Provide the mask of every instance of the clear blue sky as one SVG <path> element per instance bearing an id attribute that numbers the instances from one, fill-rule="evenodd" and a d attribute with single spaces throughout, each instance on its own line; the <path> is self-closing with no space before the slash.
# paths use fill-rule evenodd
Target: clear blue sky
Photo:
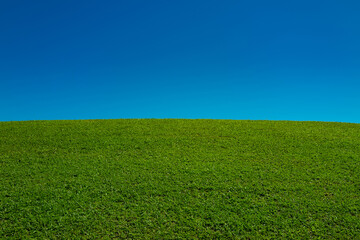
<path id="1" fill-rule="evenodd" d="M 156 0 L 100 1 L 80 0 L 30 1 L 4 0 L 0 2 L 0 121 L 64 119 L 153 118 L 203 118 L 226 119 L 302 120 L 354 122 L 360 122 L 360 1 L 333 0 L 267 1 Z"/>

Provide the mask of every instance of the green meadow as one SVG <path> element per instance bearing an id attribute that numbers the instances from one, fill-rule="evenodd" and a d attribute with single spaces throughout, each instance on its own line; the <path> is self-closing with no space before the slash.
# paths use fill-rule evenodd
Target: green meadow
<path id="1" fill-rule="evenodd" d="M 13 122 L 0 122 L 0 239 L 212 239 L 360 239 L 360 124 L 320 122 L 265 121 L 151 119 L 141 120 L 118 120 L 35 121 Z"/>

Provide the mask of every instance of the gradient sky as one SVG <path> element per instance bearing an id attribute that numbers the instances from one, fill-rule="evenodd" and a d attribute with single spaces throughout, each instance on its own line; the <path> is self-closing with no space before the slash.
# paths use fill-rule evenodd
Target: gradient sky
<path id="1" fill-rule="evenodd" d="M 337 0 L 265 1 L 157 0 L 87 1 L 73 0 L 31 1 L 1 0 L 0 5 L 0 121 L 68 119 L 164 118 L 262 119 L 267 120 L 295 120 L 360 122 L 360 1 Z"/>

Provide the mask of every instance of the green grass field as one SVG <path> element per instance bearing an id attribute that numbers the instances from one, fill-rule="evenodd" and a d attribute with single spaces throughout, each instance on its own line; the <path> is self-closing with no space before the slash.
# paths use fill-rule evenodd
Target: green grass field
<path id="1" fill-rule="evenodd" d="M 107 239 L 111 238 L 142 239 L 308 239 L 360 239 L 360 124 L 315 122 L 206 120 L 135 120 L 34 121 L 18 122 L 0 122 L 0 238 L 21 239 L 33 238 L 60 239 Z"/>

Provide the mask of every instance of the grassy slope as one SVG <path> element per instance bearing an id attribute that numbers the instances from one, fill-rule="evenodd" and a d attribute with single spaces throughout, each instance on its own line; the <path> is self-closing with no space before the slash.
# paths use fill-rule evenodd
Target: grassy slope
<path id="1" fill-rule="evenodd" d="M 360 238 L 360 125 L 342 123 L 267 121 L 192 120 L 88 120 L 84 121 L 52 121 L 0 122 L 0 237 L 71 238 L 166 238 L 271 238 Z"/>

